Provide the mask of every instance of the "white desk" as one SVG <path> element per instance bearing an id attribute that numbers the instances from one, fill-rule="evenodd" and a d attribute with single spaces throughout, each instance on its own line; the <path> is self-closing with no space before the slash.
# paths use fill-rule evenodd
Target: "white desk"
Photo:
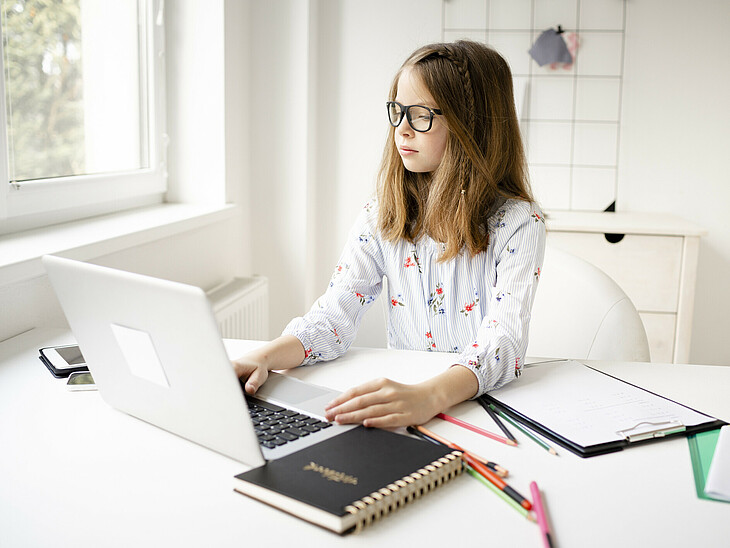
<path id="1" fill-rule="evenodd" d="M 466 474 L 354 536 L 340 537 L 243 496 L 232 491 L 232 477 L 245 466 L 108 407 L 96 392 L 68 392 L 63 381 L 54 379 L 37 358 L 38 347 L 68 342 L 71 336 L 64 331 L 35 330 L 0 344 L 0 547 L 48 546 L 247 546 L 247 537 L 263 540 L 263 546 L 370 546 L 407 543 L 420 547 L 460 544 L 501 546 L 541 547 L 540 531 L 474 479 Z M 559 457 L 552 456 L 516 431 L 520 445 L 514 449 L 436 419 L 427 426 L 458 443 L 511 469 L 511 485 L 529 497 L 529 481 L 536 480 L 544 492 L 558 547 L 727 546 L 730 535 L 730 505 L 696 498 L 687 441 L 682 437 L 585 460 L 561 449 Z M 725 420 L 730 420 L 730 367 L 593 362 L 602 369 Z M 295 370 L 296 376 L 340 389 L 384 374 L 399 381 L 414 382 L 434 374 L 451 361 L 445 354 L 364 349 L 354 349 L 345 357 L 329 364 Z M 450 413 L 495 431 L 487 415 L 472 401 L 453 408 Z M 235 353 L 253 343 L 238 340 L 230 345 Z M 261 534 L 261 523 L 271 525 L 278 536 Z"/>

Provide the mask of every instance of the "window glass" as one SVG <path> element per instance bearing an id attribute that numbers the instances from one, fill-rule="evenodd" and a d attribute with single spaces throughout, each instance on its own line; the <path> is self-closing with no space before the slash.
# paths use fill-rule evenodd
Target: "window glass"
<path id="1" fill-rule="evenodd" d="M 1 0 L 8 155 L 8 182 L 15 182 L 78 175 L 133 171 L 149 167 L 149 151 L 145 32 L 140 33 L 138 3 L 133 0 Z"/>

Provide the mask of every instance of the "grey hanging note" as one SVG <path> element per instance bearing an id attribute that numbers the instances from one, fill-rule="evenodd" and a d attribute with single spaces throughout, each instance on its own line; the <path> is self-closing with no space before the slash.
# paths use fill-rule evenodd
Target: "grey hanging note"
<path id="1" fill-rule="evenodd" d="M 541 33 L 529 51 L 532 58 L 541 66 L 548 64 L 559 63 L 570 64 L 573 62 L 573 58 L 567 46 L 560 33 L 554 29 L 547 29 Z"/>

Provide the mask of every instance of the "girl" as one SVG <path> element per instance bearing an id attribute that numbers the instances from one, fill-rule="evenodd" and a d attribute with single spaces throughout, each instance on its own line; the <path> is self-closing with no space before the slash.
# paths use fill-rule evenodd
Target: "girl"
<path id="1" fill-rule="evenodd" d="M 347 351 L 365 312 L 381 292 L 383 277 L 388 279 L 389 304 L 388 335 L 390 348 L 454 352 L 452 365 L 436 377 L 412 386 L 381 379 L 350 389 L 329 404 L 326 418 L 341 423 L 359 423 L 377 428 L 422 424 L 450 406 L 503 385 L 520 374 L 526 350 L 530 313 L 543 259 L 545 231 L 543 214 L 532 201 L 527 179 L 526 164 L 514 106 L 511 71 L 501 56 L 489 47 L 472 41 L 426 45 L 414 52 L 397 72 L 386 104 L 390 130 L 378 178 L 377 199 L 367 204 L 356 221 L 327 290 L 304 317 L 293 319 L 279 338 L 233 362 L 236 372 L 244 380 L 247 393 L 254 393 L 267 377 L 268 371 L 333 359 Z"/>

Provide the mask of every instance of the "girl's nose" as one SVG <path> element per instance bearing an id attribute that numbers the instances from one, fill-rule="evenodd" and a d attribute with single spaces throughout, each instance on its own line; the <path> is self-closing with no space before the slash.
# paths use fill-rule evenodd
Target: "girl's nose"
<path id="1" fill-rule="evenodd" d="M 413 135 L 413 130 L 410 125 L 406 117 L 404 116 L 400 124 L 396 129 L 397 134 L 403 136 L 409 136 L 409 137 Z"/>

